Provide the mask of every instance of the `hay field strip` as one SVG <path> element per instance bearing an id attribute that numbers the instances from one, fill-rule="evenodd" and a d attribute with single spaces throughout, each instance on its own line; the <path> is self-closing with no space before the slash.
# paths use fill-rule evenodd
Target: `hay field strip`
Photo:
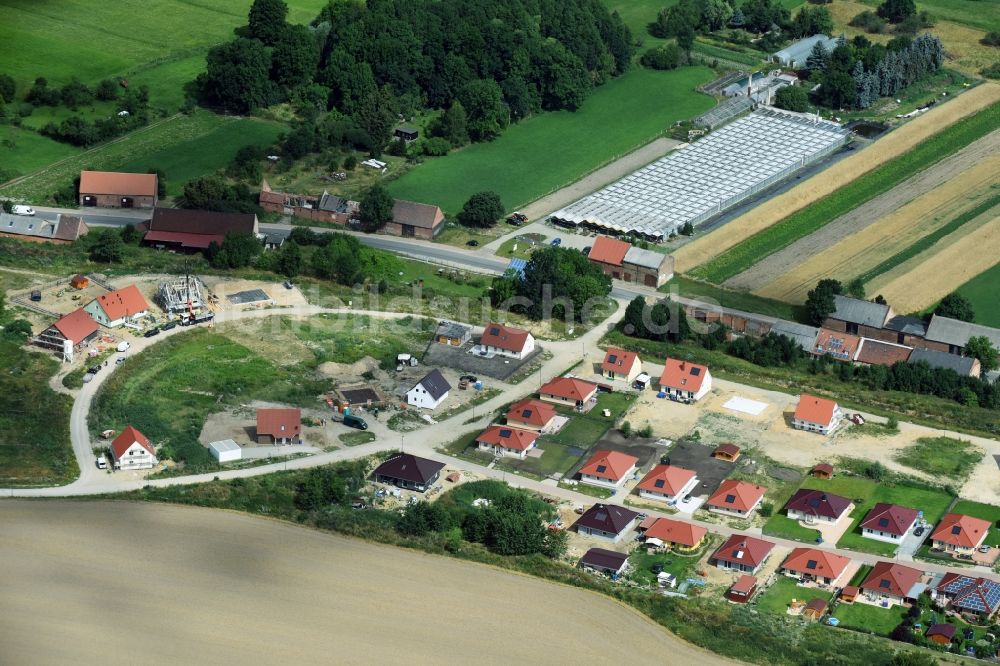
<path id="1" fill-rule="evenodd" d="M 957 232 L 961 237 L 941 248 L 931 248 L 879 277 L 871 283 L 868 292 L 881 294 L 897 312 L 906 313 L 920 312 L 969 281 L 1000 263 L 1000 254 L 989 249 L 1000 247 L 1000 207 L 995 207 Z M 966 228 L 971 230 L 963 235 Z"/>
<path id="2" fill-rule="evenodd" d="M 689 272 L 738 245 L 746 239 L 774 225 L 791 215 L 809 206 L 918 145 L 945 127 L 1000 101 L 1000 84 L 986 83 L 960 95 L 957 99 L 940 106 L 910 121 L 853 155 L 843 159 L 820 173 L 756 207 L 744 215 L 681 247 L 674 253 L 677 272 Z"/>
<path id="3" fill-rule="evenodd" d="M 846 282 L 858 277 L 867 282 L 934 245 L 938 241 L 1000 203 L 1000 191 L 994 185 L 1000 165 L 1000 154 L 974 167 L 959 173 L 951 180 L 925 193 L 855 234 L 849 235 L 815 255 L 804 258 L 798 266 L 752 292 L 757 295 L 793 303 L 804 302 L 808 291 L 821 279 L 830 277 Z"/>
<path id="4" fill-rule="evenodd" d="M 691 271 L 694 276 L 719 284 L 747 269 L 762 259 L 819 229 L 876 196 L 889 190 L 927 166 L 947 157 L 960 147 L 967 145 L 1000 127 L 1000 104 L 995 103 L 973 115 L 963 118 L 926 138 L 916 146 L 890 160 L 884 160 L 874 169 L 865 169 L 863 163 L 852 163 L 863 168 L 839 188 L 818 200 L 814 199 L 811 205 L 766 226 L 761 230 Z M 846 158 L 808 181 L 819 189 L 831 171 L 851 160 Z M 892 153 L 893 144 L 882 145 L 891 135 L 860 151 L 864 153 L 881 154 L 880 147 Z M 731 237 L 734 232 L 728 229 L 740 220 L 721 228 Z M 716 235 L 712 233 L 700 239 L 707 242 Z M 993 91 L 1000 91 L 1000 86 L 994 86 Z M 798 187 L 785 194 L 795 193 Z M 755 215 L 753 210 L 746 218 Z M 783 195 L 771 201 L 783 199 Z"/>

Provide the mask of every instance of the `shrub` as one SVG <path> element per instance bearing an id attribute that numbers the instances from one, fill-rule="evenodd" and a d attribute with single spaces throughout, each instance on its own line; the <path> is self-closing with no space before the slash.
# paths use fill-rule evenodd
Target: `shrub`
<path id="1" fill-rule="evenodd" d="M 632 427 L 629 421 L 624 421 L 621 425 L 620 430 L 622 434 L 625 438 L 631 438 L 633 433 L 632 432 Z"/>
<path id="2" fill-rule="evenodd" d="M 774 504 L 770 502 L 762 502 L 759 509 L 759 512 L 762 517 L 769 517 L 773 515 L 774 509 Z"/>
<path id="3" fill-rule="evenodd" d="M 685 57 L 683 51 L 675 44 L 669 44 L 646 51 L 640 59 L 641 64 L 646 67 L 657 70 L 670 70 L 675 69 L 684 63 Z"/>
<path id="4" fill-rule="evenodd" d="M 983 45 L 991 46 L 1000 47 L 1000 32 L 994 31 L 990 31 L 980 40 Z"/>
<path id="5" fill-rule="evenodd" d="M 850 26 L 862 29 L 869 33 L 876 34 L 884 34 L 887 30 L 887 24 L 885 20 L 881 18 L 872 11 L 867 10 L 861 12 L 851 19 L 849 23 Z"/>
<path id="6" fill-rule="evenodd" d="M 440 137 L 432 137 L 425 140 L 422 147 L 423 153 L 428 156 L 445 156 L 451 149 L 451 145 L 448 140 Z"/>

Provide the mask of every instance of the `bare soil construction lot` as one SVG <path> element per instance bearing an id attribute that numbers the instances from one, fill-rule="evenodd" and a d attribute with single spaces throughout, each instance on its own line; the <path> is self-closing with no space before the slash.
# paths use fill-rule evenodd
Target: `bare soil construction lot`
<path id="1" fill-rule="evenodd" d="M 763 203 L 745 215 L 682 247 L 674 254 L 676 272 L 687 272 L 732 248 L 750 236 L 771 226 L 793 213 L 830 194 L 874 169 L 913 148 L 942 129 L 988 106 L 1000 98 L 1000 84 L 985 83 L 913 119 L 851 156 L 837 162 L 827 169 L 778 196 Z"/>
<path id="2" fill-rule="evenodd" d="M 754 292 L 771 297 L 788 298 L 789 294 L 777 295 L 774 289 L 767 288 L 770 282 L 793 280 L 799 283 L 792 293 L 797 301 L 804 301 L 806 291 L 815 285 L 816 279 L 798 280 L 792 277 L 807 265 L 807 272 L 814 273 L 833 258 L 839 259 L 834 265 L 847 261 L 858 274 L 876 263 L 864 265 L 857 261 L 858 251 L 873 247 L 888 252 L 887 257 L 918 238 L 913 228 L 918 221 L 931 218 L 935 213 L 951 209 L 966 194 L 995 181 L 1000 164 L 1000 131 L 995 131 L 940 162 L 933 165 L 885 193 L 874 198 L 809 235 L 776 252 L 725 283 L 726 287 Z M 892 229 L 882 243 L 873 245 L 859 236 L 865 231 L 882 226 L 886 221 L 892 221 Z M 920 205 L 904 208 L 907 203 L 920 199 Z M 823 253 L 830 249 L 832 257 Z"/>
<path id="3" fill-rule="evenodd" d="M 637 613 L 599 595 L 471 563 L 358 541 L 237 513 L 164 505 L 117 502 L 9 502 L 0 505 L 4 536 L 0 546 L 0 594 L 6 611 L 0 614 L 0 654 L 8 665 L 51 663 L 101 664 L 392 663 L 445 664 L 490 663 L 620 663 L 627 652 L 630 663 L 733 664 L 685 643 Z M 519 623 L 516 638 L 497 635 L 496 617 L 545 619 Z M 120 566 L 129 566 L 130 576 L 121 577 Z"/>

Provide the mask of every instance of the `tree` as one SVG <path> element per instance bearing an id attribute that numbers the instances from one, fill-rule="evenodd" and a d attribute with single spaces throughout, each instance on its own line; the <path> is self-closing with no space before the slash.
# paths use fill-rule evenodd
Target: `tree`
<path id="1" fill-rule="evenodd" d="M 121 235 L 113 230 L 108 229 L 98 234 L 90 249 L 89 255 L 92 261 L 103 263 L 120 263 L 124 256 L 124 246 Z"/>
<path id="2" fill-rule="evenodd" d="M 461 147 L 469 142 L 469 136 L 467 115 L 464 107 L 460 101 L 456 100 L 452 104 L 443 114 L 440 123 L 440 132 L 439 136 L 445 139 L 454 147 Z"/>
<path id="3" fill-rule="evenodd" d="M 509 121 L 509 112 L 503 101 L 499 85 L 493 80 L 480 79 L 468 83 L 459 93 L 459 99 L 467 114 L 467 126 L 469 136 L 475 141 L 489 141 L 497 137 L 506 127 Z"/>
<path id="4" fill-rule="evenodd" d="M 806 68 L 810 73 L 817 72 L 822 72 L 826 70 L 829 57 L 829 53 L 822 41 L 817 41 L 811 50 L 806 62 Z"/>
<path id="5" fill-rule="evenodd" d="M 0 200 L 0 209 L 5 213 L 9 214 L 13 214 L 14 205 L 13 201 L 8 199 Z"/>
<path id="6" fill-rule="evenodd" d="M 392 137 L 392 129 L 396 121 L 393 111 L 390 91 L 386 87 L 379 90 L 373 90 L 364 95 L 358 102 L 357 107 L 352 116 L 355 121 L 367 134 L 371 142 L 371 153 L 377 157 Z"/>
<path id="7" fill-rule="evenodd" d="M 16 86 L 15 80 L 9 74 L 0 74 L 0 101 L 7 103 L 13 102 L 15 98 Z"/>
<path id="8" fill-rule="evenodd" d="M 781 87 L 775 95 L 774 104 L 777 108 L 798 112 L 805 112 L 809 110 L 809 100 L 808 93 L 804 87 L 796 85 Z"/>
<path id="9" fill-rule="evenodd" d="M 126 224 L 121 227 L 120 234 L 123 243 L 130 245 L 138 243 L 142 236 L 134 224 Z"/>
<path id="10" fill-rule="evenodd" d="M 834 312 L 836 308 L 834 296 L 843 293 L 843 288 L 840 282 L 834 279 L 821 279 L 815 288 L 807 293 L 807 299 L 805 304 L 808 323 L 815 326 L 820 326 L 827 317 Z"/>
<path id="11" fill-rule="evenodd" d="M 604 299 L 611 292 L 611 279 L 595 264 L 589 261 L 577 250 L 558 247 L 547 247 L 534 251 L 524 270 L 524 279 L 518 282 L 518 295 L 527 300 L 526 312 L 530 318 L 539 319 L 550 316 L 581 321 L 596 299 Z"/>
<path id="12" fill-rule="evenodd" d="M 695 30 L 690 26 L 685 24 L 678 29 L 676 36 L 676 41 L 677 45 L 684 53 L 689 55 L 693 47 L 695 39 Z"/>
<path id="13" fill-rule="evenodd" d="M 657 70 L 670 70 L 675 69 L 681 65 L 684 60 L 684 55 L 680 47 L 675 44 L 666 44 L 666 45 L 648 50 L 643 55 L 640 59 L 640 63 L 644 66 Z"/>
<path id="14" fill-rule="evenodd" d="M 989 31 L 980 41 L 983 45 L 1000 47 L 1000 32 L 994 31 Z M 0 95 L 3 95 L 2 90 L 2 83 L 4 75 L 0 75 Z M 4 96 L 5 101 L 12 101 L 13 95 L 13 91 L 11 88 L 11 99 L 8 99 Z"/>
<path id="15" fill-rule="evenodd" d="M 273 85 L 269 79 L 271 56 L 267 48 L 258 40 L 239 38 L 234 41 L 209 49 L 206 71 L 198 76 L 195 84 L 203 101 L 210 106 L 217 106 L 234 113 L 246 113 L 258 108 L 267 106 L 274 96 Z"/>
<path id="16" fill-rule="evenodd" d="M 214 268 L 239 268 L 249 266 L 253 261 L 264 249 L 261 243 L 253 234 L 235 233 L 228 233 L 219 249 L 208 259 Z"/>
<path id="17" fill-rule="evenodd" d="M 618 326 L 619 329 L 627 335 L 639 337 L 647 337 L 643 334 L 646 330 L 644 319 L 647 315 L 647 304 L 644 297 L 640 295 L 633 298 L 629 303 L 623 317 Z"/>
<path id="18" fill-rule="evenodd" d="M 303 262 L 302 252 L 300 247 L 296 242 L 288 241 L 282 244 L 282 247 L 279 252 L 276 263 L 276 271 L 288 278 L 293 278 L 297 276 L 301 273 Z"/>
<path id="19" fill-rule="evenodd" d="M 403 512 L 397 527 L 400 533 L 410 536 L 423 536 L 430 532 L 443 532 L 451 528 L 453 524 L 451 516 L 441 504 L 436 502 L 432 503 L 424 501 L 408 505 Z"/>
<path id="20" fill-rule="evenodd" d="M 279 85 L 288 88 L 305 85 L 313 80 L 319 60 L 320 52 L 312 33 L 303 25 L 293 25 L 286 27 L 276 40 L 271 55 L 271 65 L 270 78 Z"/>
<path id="21" fill-rule="evenodd" d="M 103 79 L 95 86 L 94 93 L 97 99 L 104 101 L 110 101 L 118 98 L 119 85 L 113 79 Z"/>
<path id="22" fill-rule="evenodd" d="M 838 70 L 831 70 L 824 73 L 821 79 L 821 86 L 819 92 L 819 99 L 822 104 L 830 108 L 848 108 L 853 105 L 857 97 L 857 90 L 854 80 L 848 73 Z"/>
<path id="23" fill-rule="evenodd" d="M 504 207 L 497 192 L 476 192 L 466 201 L 457 217 L 458 221 L 464 226 L 485 228 L 494 226 L 504 213 Z"/>
<path id="24" fill-rule="evenodd" d="M 854 298 L 862 300 L 865 299 L 865 282 L 860 278 L 854 278 L 846 286 L 845 290 L 848 295 Z"/>
<path id="25" fill-rule="evenodd" d="M 967 298 L 956 292 L 952 292 L 944 297 L 935 309 L 934 314 L 939 316 L 957 319 L 961 321 L 970 322 L 976 317 L 971 303 Z"/>
<path id="26" fill-rule="evenodd" d="M 913 650 L 903 651 L 901 650 L 894 653 L 890 661 L 890 666 L 939 666 L 939 660 L 926 650 L 919 651 Z"/>
<path id="27" fill-rule="evenodd" d="M 286 19 L 288 8 L 283 0 L 254 0 L 248 15 L 247 36 L 257 39 L 269 46 L 275 45 L 287 28 Z"/>
<path id="28" fill-rule="evenodd" d="M 71 109 L 75 110 L 80 106 L 84 106 L 93 102 L 93 92 L 84 84 L 74 77 L 67 83 L 62 88 L 60 92 L 62 103 Z"/>
<path id="29" fill-rule="evenodd" d="M 147 174 L 153 174 L 157 175 L 157 195 L 160 199 L 167 195 L 167 179 L 164 170 L 159 168 L 151 168 L 147 170 Z"/>
<path id="30" fill-rule="evenodd" d="M 989 338 L 985 336 L 974 336 L 969 338 L 964 348 L 965 356 L 976 358 L 980 361 L 983 374 L 998 368 L 998 352 L 997 348 L 993 346 Z"/>
<path id="31" fill-rule="evenodd" d="M 899 23 L 916 13 L 916 8 L 914 0 L 884 0 L 877 9 L 878 15 L 892 23 Z"/>
<path id="32" fill-rule="evenodd" d="M 379 184 L 375 184 L 368 191 L 360 202 L 359 214 L 362 230 L 370 233 L 378 230 L 393 220 L 393 212 L 394 200 L 385 188 Z"/>
<path id="33" fill-rule="evenodd" d="M 490 290 L 490 301 L 493 306 L 498 308 L 510 306 L 517 295 L 519 279 L 516 274 L 512 272 L 493 278 Z"/>
<path id="34" fill-rule="evenodd" d="M 3 332 L 6 337 L 18 339 L 26 339 L 32 335 L 32 328 L 31 323 L 24 319 L 16 319 L 3 325 Z"/>
<path id="35" fill-rule="evenodd" d="M 694 234 L 694 228 L 692 222 L 685 222 L 682 226 L 680 230 L 680 235 L 691 236 Z"/>

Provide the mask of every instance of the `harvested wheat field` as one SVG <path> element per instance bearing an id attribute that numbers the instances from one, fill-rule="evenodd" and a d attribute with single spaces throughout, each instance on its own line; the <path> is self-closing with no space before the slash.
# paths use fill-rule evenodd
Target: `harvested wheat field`
<path id="1" fill-rule="evenodd" d="M 861 150 L 856 152 L 787 191 L 765 202 L 738 218 L 678 249 L 674 255 L 676 272 L 687 272 L 732 248 L 747 238 L 773 225 L 791 214 L 828 195 L 879 166 L 906 152 L 944 128 L 1000 100 L 1000 84 L 986 83 L 961 94 L 949 102 L 939 106 L 913 119 Z"/>
<path id="2" fill-rule="evenodd" d="M 837 220 L 814 234 L 771 256 L 731 281 L 755 275 L 757 282 L 751 288 L 756 294 L 795 303 L 804 302 L 808 291 L 821 279 L 829 277 L 846 282 L 879 264 L 983 201 L 995 192 L 991 187 L 1000 171 L 1000 153 L 964 171 L 959 172 L 946 182 L 930 189 L 914 189 L 916 178 L 878 198 L 890 205 L 889 212 L 883 209 L 874 215 L 868 203 L 844 217 L 855 217 L 859 223 L 855 230 Z M 793 248 L 797 249 L 798 255 L 786 254 Z M 996 136 L 1000 148 L 1000 131 Z"/>
<path id="3" fill-rule="evenodd" d="M 974 229 L 947 246 L 932 248 L 872 281 L 867 288 L 868 293 L 881 294 L 892 306 L 895 311 L 903 313 L 917 312 L 933 304 L 971 279 L 1000 262 L 1000 253 L 996 252 L 1000 246 L 1000 205 L 966 225 Z"/>
<path id="4" fill-rule="evenodd" d="M 190 507 L 124 502 L 45 502 L 11 501 L 0 504 L 4 537 L 0 542 L 0 596 L 5 610 L 0 616 L 0 653 L 4 664 L 72 663 L 76 664 L 419 663 L 621 663 L 624 653 L 632 663 L 733 664 L 679 640 L 643 616 L 603 596 L 480 565 L 364 542 L 243 514 Z M 497 632 L 497 618 L 534 618 L 542 620 L 517 623 L 516 636 Z"/>

